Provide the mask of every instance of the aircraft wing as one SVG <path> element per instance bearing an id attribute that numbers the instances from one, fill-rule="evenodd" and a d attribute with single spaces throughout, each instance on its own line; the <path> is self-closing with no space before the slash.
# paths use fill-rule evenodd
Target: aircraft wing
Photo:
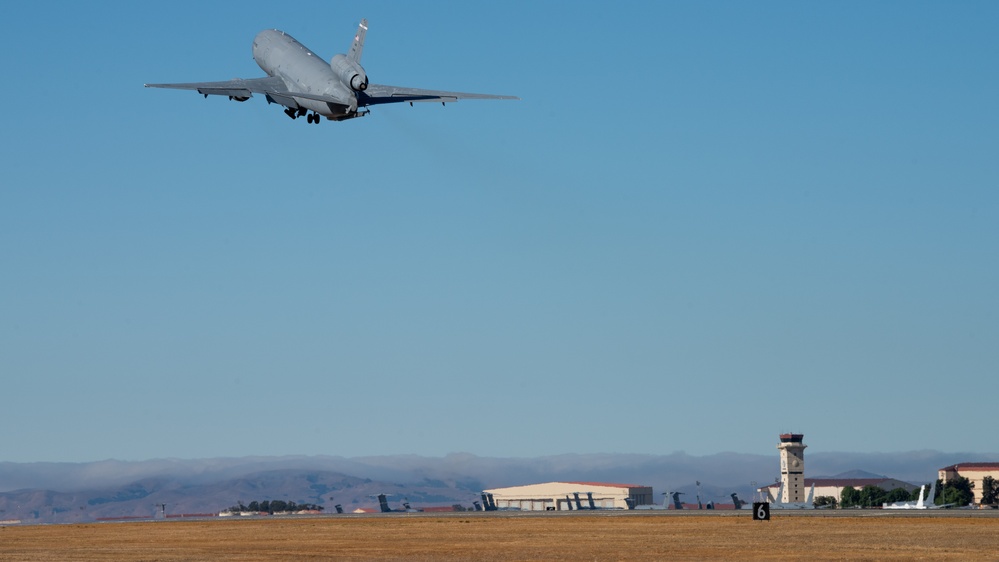
<path id="1" fill-rule="evenodd" d="M 284 81 L 277 77 L 265 77 L 252 79 L 235 79 L 227 81 L 165 84 L 145 84 L 145 87 L 190 90 L 194 90 L 204 95 L 223 95 L 233 97 L 241 97 L 245 98 L 252 97 L 252 93 L 266 94 L 288 92 Z"/>
<path id="2" fill-rule="evenodd" d="M 499 95 L 454 92 L 418 89 L 375 84 L 371 84 L 365 91 L 358 94 L 358 106 L 365 106 L 404 102 L 442 102 L 446 103 L 458 101 L 460 99 L 496 99 L 519 100 L 519 97 Z"/>

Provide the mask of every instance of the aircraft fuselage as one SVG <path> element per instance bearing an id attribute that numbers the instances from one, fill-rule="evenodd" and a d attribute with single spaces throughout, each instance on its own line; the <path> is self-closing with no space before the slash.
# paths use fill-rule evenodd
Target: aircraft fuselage
<path id="1" fill-rule="evenodd" d="M 289 35 L 279 30 L 263 30 L 253 40 L 253 59 L 267 75 L 280 77 L 294 92 L 337 98 L 341 104 L 335 104 L 322 101 L 297 97 L 293 98 L 298 106 L 335 120 L 342 119 L 356 114 L 358 106 L 357 95 L 349 86 L 345 85 L 332 66 Z M 364 87 L 368 82 L 364 76 Z M 280 103 L 282 100 L 271 100 Z"/>

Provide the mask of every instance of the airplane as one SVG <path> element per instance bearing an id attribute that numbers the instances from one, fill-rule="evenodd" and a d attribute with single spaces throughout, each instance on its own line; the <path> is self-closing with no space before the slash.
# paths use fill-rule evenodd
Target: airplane
<path id="1" fill-rule="evenodd" d="M 685 493 L 679 492 L 673 492 L 671 495 L 674 507 L 674 509 L 678 510 L 683 509 L 683 504 L 679 496 L 681 495 L 685 495 Z"/>
<path id="2" fill-rule="evenodd" d="M 514 96 L 467 93 L 429 90 L 382 85 L 369 83 L 367 73 L 360 64 L 368 24 L 366 19 L 362 19 L 348 53 L 335 55 L 328 64 L 320 57 L 286 33 L 277 29 L 260 31 L 254 39 L 252 49 L 254 59 L 267 76 L 259 78 L 243 79 L 238 78 L 226 81 L 164 84 L 144 84 L 145 87 L 193 90 L 205 96 L 214 95 L 226 96 L 231 100 L 242 102 L 252 97 L 254 93 L 263 95 L 268 103 L 276 103 L 287 108 L 283 111 L 292 119 L 307 115 L 307 122 L 318 124 L 323 116 L 332 121 L 341 121 L 364 116 L 370 112 L 366 107 L 389 103 L 438 101 L 444 104 L 462 99 L 490 99 L 519 100 Z"/>
<path id="3" fill-rule="evenodd" d="M 914 502 L 895 502 L 891 504 L 883 503 L 882 509 L 939 509 L 952 506 L 955 504 L 936 505 L 934 504 L 936 489 L 936 481 L 932 481 L 928 497 L 924 500 L 925 485 L 921 485 L 918 499 Z"/>
<path id="4" fill-rule="evenodd" d="M 606 500 L 611 500 L 611 498 L 604 497 L 598 498 L 593 498 L 593 492 L 587 491 L 585 493 L 587 497 L 585 507 L 578 491 L 573 493 L 573 501 L 566 495 L 568 510 L 616 510 L 625 509 L 618 507 L 604 507 L 603 504 Z M 642 508 L 651 508 L 654 506 L 635 506 L 635 509 Z M 596 505 L 597 500 L 601 501 L 601 506 Z"/>
<path id="5" fill-rule="evenodd" d="M 376 496 L 379 502 L 380 512 L 384 513 L 397 512 L 405 512 L 412 513 L 419 512 L 419 510 L 412 508 L 409 503 L 407 498 L 403 498 L 403 509 L 391 509 L 387 500 L 387 495 L 382 493 Z"/>
<path id="6" fill-rule="evenodd" d="M 804 502 L 782 502 L 782 496 L 784 485 L 782 481 L 776 495 L 775 501 L 770 504 L 771 509 L 816 509 L 813 501 L 815 484 L 812 485 L 808 494 Z"/>
<path id="7" fill-rule="evenodd" d="M 749 504 L 745 500 L 741 500 L 736 493 L 729 494 L 733 501 L 734 509 L 738 510 L 742 509 L 743 506 Z"/>
<path id="8" fill-rule="evenodd" d="M 640 505 L 635 507 L 636 510 L 669 510 L 669 502 L 671 495 L 669 492 L 662 492 L 663 498 L 663 504 Z M 673 495 L 675 497 L 677 502 L 679 502 L 679 495 L 682 492 L 674 492 Z M 674 509 L 682 509 L 682 503 L 677 503 L 677 507 Z"/>

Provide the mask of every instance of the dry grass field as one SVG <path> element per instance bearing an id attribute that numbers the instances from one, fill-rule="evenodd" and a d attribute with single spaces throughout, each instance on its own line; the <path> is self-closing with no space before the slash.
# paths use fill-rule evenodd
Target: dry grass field
<path id="1" fill-rule="evenodd" d="M 999 560 L 999 517 L 812 516 L 776 515 L 769 522 L 752 522 L 750 515 L 728 516 L 641 514 L 631 512 L 623 515 L 565 514 L 546 516 L 505 516 L 492 514 L 412 515 L 349 517 L 239 519 L 0 527 L 0 561 L 50 561 L 329 560 L 712 560 Z"/>

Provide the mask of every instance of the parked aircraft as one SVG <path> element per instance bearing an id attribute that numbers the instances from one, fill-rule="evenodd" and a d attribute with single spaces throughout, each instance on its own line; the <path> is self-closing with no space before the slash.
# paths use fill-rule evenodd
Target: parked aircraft
<path id="1" fill-rule="evenodd" d="M 408 502 L 408 498 L 403 498 L 403 509 L 391 509 L 388 503 L 386 494 L 377 494 L 377 498 L 379 502 L 380 511 L 383 513 L 396 512 L 418 512 L 419 510 L 412 508 Z"/>
<path id="2" fill-rule="evenodd" d="M 739 510 L 743 508 L 741 507 L 749 503 L 743 500 L 738 497 L 737 493 L 730 494 L 733 501 L 734 509 Z"/>
<path id="3" fill-rule="evenodd" d="M 679 496 L 686 494 L 682 492 L 673 492 L 671 495 L 674 507 L 674 509 L 683 509 L 683 503 Z"/>
<path id="4" fill-rule="evenodd" d="M 584 492 L 587 497 L 585 506 L 580 497 L 580 492 L 573 492 L 573 499 L 571 500 L 566 496 L 568 508 L 570 510 L 603 510 L 608 509 L 615 510 L 624 509 L 617 507 L 604 507 L 603 503 L 611 498 L 594 498 L 591 491 Z M 597 500 L 601 501 L 601 507 L 596 504 Z"/>
<path id="5" fill-rule="evenodd" d="M 437 101 L 444 103 L 467 99 L 520 99 L 514 96 L 452 92 L 370 84 L 366 70 L 359 64 L 368 27 L 366 18 L 362 20 L 347 54 L 337 54 L 328 63 L 289 35 L 279 30 L 263 30 L 254 38 L 252 50 L 254 59 L 267 75 L 266 77 L 212 82 L 160 84 L 145 84 L 145 87 L 194 90 L 206 97 L 213 95 L 227 96 L 230 100 L 245 101 L 255 93 L 263 95 L 268 102 L 286 106 L 285 113 L 292 119 L 307 115 L 308 123 L 319 123 L 322 116 L 335 122 L 367 115 L 369 106 L 391 103 Z"/>
<path id="6" fill-rule="evenodd" d="M 665 510 L 669 509 L 669 501 L 671 497 L 675 497 L 677 506 L 673 509 L 682 509 L 682 504 L 679 500 L 679 495 L 681 492 L 668 493 L 670 492 L 661 492 L 664 497 L 662 504 L 656 504 L 636 506 L 635 510 Z"/>
<path id="7" fill-rule="evenodd" d="M 928 497 L 924 500 L 925 485 L 920 487 L 920 493 L 916 501 L 902 502 L 895 502 L 891 504 L 884 503 L 882 506 L 883 509 L 939 509 L 949 507 L 955 504 L 936 505 L 934 504 L 936 489 L 936 481 L 932 481 Z"/>

